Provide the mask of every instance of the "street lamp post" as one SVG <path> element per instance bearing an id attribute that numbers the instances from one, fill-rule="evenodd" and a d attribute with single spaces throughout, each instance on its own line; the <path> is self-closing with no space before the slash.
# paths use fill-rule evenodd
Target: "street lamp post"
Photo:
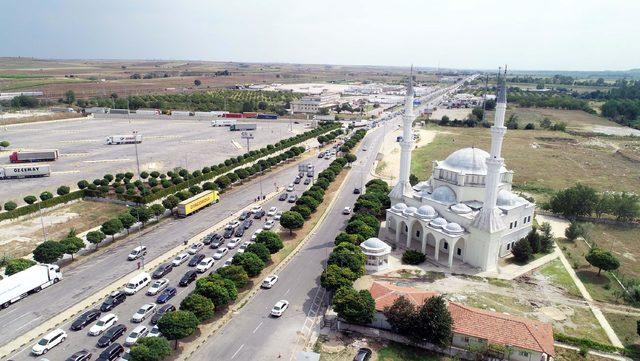
<path id="1" fill-rule="evenodd" d="M 140 178 L 140 167 L 138 151 L 137 144 L 137 138 L 136 140 L 137 134 L 138 133 L 135 129 L 133 132 L 134 140 L 134 145 L 136 158 L 137 168 L 138 177 Z"/>

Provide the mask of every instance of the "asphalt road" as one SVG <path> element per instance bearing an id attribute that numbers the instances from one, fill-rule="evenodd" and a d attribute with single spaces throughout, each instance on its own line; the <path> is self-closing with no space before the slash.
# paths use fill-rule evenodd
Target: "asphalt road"
<path id="1" fill-rule="evenodd" d="M 52 175 L 48 177 L 7 180 L 0 180 L 0 199 L 3 203 L 11 199 L 21 204 L 24 196 L 31 194 L 38 196 L 43 190 L 48 190 L 55 194 L 56 188 L 63 184 L 75 189 L 78 181 L 84 179 L 91 181 L 108 173 L 112 174 L 128 171 L 137 172 L 135 145 L 130 144 L 122 145 L 105 145 L 105 138 L 110 135 L 129 134 L 136 129 L 143 137 L 143 142 L 137 145 L 141 170 L 165 172 L 176 167 L 186 167 L 192 170 L 219 163 L 229 157 L 247 153 L 246 142 L 240 138 L 240 132 L 230 132 L 227 127 L 210 127 L 210 121 L 184 120 L 169 121 L 160 119 L 95 119 L 88 118 L 80 120 L 19 124 L 0 129 L 0 138 L 10 141 L 11 145 L 8 151 L 0 151 L 0 164 L 9 164 L 8 156 L 12 151 L 22 149 L 59 149 L 61 158 L 52 162 L 47 162 L 51 167 Z M 305 124 L 291 124 L 293 132 L 289 130 L 290 125 L 284 122 L 272 122 L 260 121 L 250 144 L 251 149 L 257 149 L 305 131 Z"/>
<path id="2" fill-rule="evenodd" d="M 328 299 L 320 285 L 320 277 L 334 243 L 334 239 L 338 232 L 344 228 L 350 216 L 342 214 L 344 207 L 353 206 L 358 195 L 353 194 L 353 189 L 359 187 L 367 178 L 383 139 L 385 126 L 379 126 L 368 133 L 361 144 L 366 145 L 367 151 L 358 150 L 356 154 L 358 158 L 328 214 L 327 218 L 321 223 L 302 250 L 279 274 L 279 281 L 270 289 L 261 291 L 236 315 L 202 347 L 189 360 L 201 361 L 210 360 L 289 360 L 292 352 L 300 350 L 303 342 L 302 334 L 307 335 L 312 325 L 312 316 L 318 313 L 322 303 L 326 303 Z M 270 310 L 276 302 L 283 299 L 289 300 L 290 305 L 282 317 L 276 318 L 270 317 Z M 388 122 L 397 123 L 397 118 Z"/>
<path id="3" fill-rule="evenodd" d="M 118 242 L 110 247 L 108 251 L 74 268 L 63 269 L 64 279 L 58 284 L 28 297 L 0 312 L 0 322 L 3 326 L 3 331 L 0 335 L 0 344 L 4 344 L 26 332 L 29 328 L 40 324 L 108 285 L 117 279 L 135 270 L 137 264 L 126 260 L 128 253 L 140 243 L 148 247 L 147 262 L 164 254 L 205 229 L 221 221 L 237 211 L 250 207 L 260 192 L 260 185 L 257 179 L 222 195 L 220 203 L 207 208 L 187 218 L 165 222 L 157 228 L 142 236 Z M 52 360 L 62 359 L 81 349 L 95 344 L 96 340 L 88 338 L 84 332 L 70 333 L 69 339 L 48 354 Z M 282 189 L 293 181 L 298 172 L 297 167 L 295 166 L 266 174 L 262 182 L 263 191 L 267 193 L 274 190 L 274 182 Z M 129 298 L 126 303 L 116 308 L 120 322 L 129 320 L 131 316 L 141 305 L 154 299 L 141 292 Z M 318 172 L 327 167 L 330 161 L 313 157 L 306 162 L 314 164 Z M 183 265 L 169 274 L 173 286 L 186 270 L 187 266 Z M 293 204 L 278 201 L 276 197 L 262 207 L 266 209 L 273 205 L 283 209 L 289 207 Z M 263 223 L 254 221 L 254 225 L 248 230 L 244 238 L 250 237 L 254 230 Z M 26 351 L 22 350 L 13 360 L 27 358 L 31 344 Z M 309 187 L 301 183 L 295 186 L 295 193 L 299 194 Z M 172 303 L 179 304 L 180 299 L 188 292 L 184 292 Z M 212 255 L 215 250 L 206 249 L 205 254 Z M 216 262 L 216 267 L 224 262 L 225 258 Z M 69 329 L 66 324 L 63 329 Z"/>

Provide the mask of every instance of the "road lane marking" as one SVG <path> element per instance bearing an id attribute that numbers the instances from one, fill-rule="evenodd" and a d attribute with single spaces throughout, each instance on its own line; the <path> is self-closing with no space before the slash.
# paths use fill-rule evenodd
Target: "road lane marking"
<path id="1" fill-rule="evenodd" d="M 260 328 L 264 321 L 262 321 L 262 323 L 261 321 L 259 325 L 258 323 L 258 325 L 253 331 L 254 335 L 259 328 Z"/>
<path id="2" fill-rule="evenodd" d="M 95 160 L 88 160 L 82 162 L 84 163 L 93 163 L 112 162 L 128 162 L 132 160 L 128 158 L 121 158 L 119 159 L 113 159 Z"/>
<path id="3" fill-rule="evenodd" d="M 284 294 L 285 297 L 290 291 L 290 289 L 288 289 Z"/>
<path id="4" fill-rule="evenodd" d="M 38 316 L 38 317 L 26 323 L 20 327 L 15 330 L 20 330 L 24 328 L 29 325 L 29 324 L 39 320 L 41 317 L 42 316 Z"/>
<path id="5" fill-rule="evenodd" d="M 78 170 L 71 170 L 67 171 L 54 171 L 50 173 L 52 174 L 65 174 L 80 173 L 80 171 Z"/>
<path id="6" fill-rule="evenodd" d="M 234 359 L 241 350 L 243 349 L 244 345 L 245 344 L 242 344 L 239 349 L 235 352 L 231 358 L 232 359 Z"/>

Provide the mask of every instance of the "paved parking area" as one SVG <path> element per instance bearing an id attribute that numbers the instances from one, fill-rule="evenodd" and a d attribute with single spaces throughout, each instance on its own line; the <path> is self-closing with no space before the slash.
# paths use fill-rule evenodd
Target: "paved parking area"
<path id="1" fill-rule="evenodd" d="M 230 132 L 227 127 L 211 127 L 209 120 L 117 119 L 96 119 L 88 118 L 79 120 L 35 123 L 9 126 L 0 130 L 0 139 L 12 142 L 9 150 L 0 152 L 0 164 L 9 164 L 8 157 L 11 151 L 23 149 L 59 149 L 61 156 L 56 162 L 50 162 L 52 173 L 50 177 L 10 180 L 0 180 L 0 202 L 11 200 L 23 204 L 22 198 L 28 194 L 38 195 L 46 189 L 54 193 L 58 186 L 67 185 L 74 189 L 78 180 L 102 178 L 103 174 L 130 171 L 137 172 L 135 145 L 105 145 L 105 138 L 110 135 L 129 134 L 135 131 L 143 135 L 143 142 L 137 145 L 140 170 L 165 172 L 176 167 L 186 167 L 192 170 L 219 163 L 227 158 L 245 153 L 248 145 L 241 137 L 241 132 Z M 250 144 L 250 149 L 258 149 L 307 130 L 306 123 L 295 124 L 279 121 L 273 122 L 253 121 L 259 125 Z"/>

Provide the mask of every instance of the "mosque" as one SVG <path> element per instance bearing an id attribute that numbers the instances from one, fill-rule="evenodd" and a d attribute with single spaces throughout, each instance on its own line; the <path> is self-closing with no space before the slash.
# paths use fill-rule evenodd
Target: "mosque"
<path id="1" fill-rule="evenodd" d="M 535 205 L 512 192 L 513 172 L 506 168 L 501 154 L 503 139 L 507 130 L 504 125 L 506 106 L 506 95 L 505 74 L 498 77 L 498 92 L 494 123 L 491 129 L 491 147 L 490 152 L 474 147 L 459 149 L 442 161 L 433 161 L 431 178 L 412 187 L 409 182 L 413 138 L 411 128 L 415 117 L 413 111 L 413 86 L 410 78 L 405 99 L 399 180 L 390 193 L 392 207 L 386 211 L 386 226 L 389 238 L 393 239 L 397 247 L 420 250 L 433 260 L 450 268 L 456 263 L 461 262 L 483 271 L 496 271 L 500 258 L 510 255 L 513 244 L 531 231 Z"/>

